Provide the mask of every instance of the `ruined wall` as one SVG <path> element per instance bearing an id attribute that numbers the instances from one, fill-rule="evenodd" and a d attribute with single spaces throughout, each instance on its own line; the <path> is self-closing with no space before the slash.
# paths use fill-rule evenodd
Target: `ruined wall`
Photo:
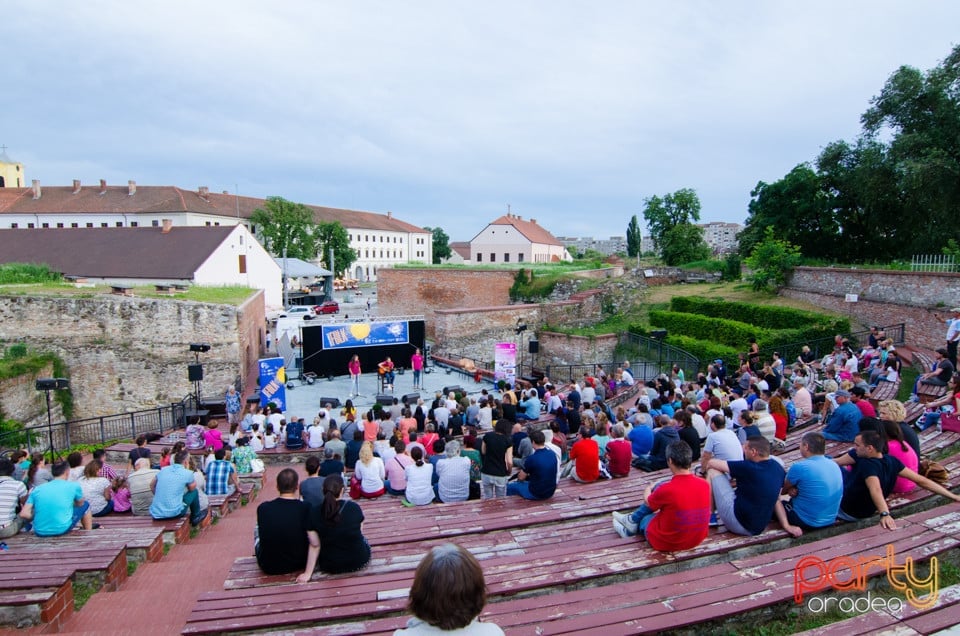
<path id="1" fill-rule="evenodd" d="M 22 423 L 27 426 L 47 424 L 47 415 L 45 393 L 36 390 L 35 383 L 38 378 L 52 377 L 52 365 L 48 365 L 35 374 L 31 374 L 0 380 L 0 408 L 5 417 Z M 51 396 L 51 418 L 54 422 L 62 420 L 62 410 L 60 404 Z"/>
<path id="2" fill-rule="evenodd" d="M 796 267 L 789 277 L 787 285 L 779 292 L 785 296 L 802 300 L 829 310 L 850 315 L 852 319 L 866 326 L 906 323 L 906 341 L 929 350 L 944 346 L 946 327 L 936 318 L 935 313 L 946 314 L 948 309 L 960 305 L 960 274 L 828 268 Z M 858 303 L 845 303 L 845 294 L 858 294 Z"/>
<path id="3" fill-rule="evenodd" d="M 592 337 L 584 336 L 575 336 L 552 332 L 541 332 L 539 336 L 540 344 L 540 355 L 538 361 L 538 366 L 558 365 L 562 366 L 614 360 L 614 352 L 619 340 L 619 334 L 606 334 Z M 566 380 L 570 378 L 554 378 L 559 381 Z"/>
<path id="4" fill-rule="evenodd" d="M 156 299 L 102 295 L 87 297 L 39 297 L 11 296 L 0 299 L 0 340 L 8 343 L 22 342 L 35 349 L 56 352 L 69 367 L 75 406 L 75 419 L 151 407 L 181 399 L 192 392 L 192 385 L 187 379 L 187 365 L 195 360 L 188 349 L 191 342 L 207 342 L 212 346 L 210 351 L 199 356 L 204 368 L 204 395 L 220 395 L 239 375 L 244 379 L 251 362 L 249 355 L 256 356 L 263 327 L 263 293 L 259 292 L 240 307 L 169 299 Z"/>

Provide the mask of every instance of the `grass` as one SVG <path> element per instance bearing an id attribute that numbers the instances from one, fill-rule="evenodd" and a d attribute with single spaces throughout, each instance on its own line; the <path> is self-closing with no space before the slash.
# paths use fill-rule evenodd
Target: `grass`
<path id="1" fill-rule="evenodd" d="M 147 298 L 184 300 L 216 304 L 239 305 L 248 299 L 255 289 L 238 286 L 189 286 L 185 292 L 170 296 L 157 293 L 155 287 L 151 286 L 133 286 L 131 292 L 136 297 Z M 87 298 L 111 293 L 111 287 L 107 285 L 97 285 L 90 287 L 76 287 L 71 284 L 59 282 L 49 283 L 13 284 L 0 284 L 0 294 L 16 296 L 65 296 Z"/>
<path id="2" fill-rule="evenodd" d="M 129 577 L 133 575 L 136 571 L 138 567 L 138 562 L 134 561 L 127 561 L 127 576 Z"/>
<path id="3" fill-rule="evenodd" d="M 76 610 L 81 609 L 98 590 L 99 587 L 89 582 L 73 580 L 74 606 Z"/>
<path id="4" fill-rule="evenodd" d="M 901 382 L 896 399 L 902 402 L 908 401 L 911 396 L 913 387 L 920 372 L 912 366 L 904 364 L 901 368 Z"/>

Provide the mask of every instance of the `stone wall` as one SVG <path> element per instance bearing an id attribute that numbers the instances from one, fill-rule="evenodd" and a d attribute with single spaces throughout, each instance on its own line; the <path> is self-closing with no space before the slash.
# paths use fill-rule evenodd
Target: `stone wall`
<path id="1" fill-rule="evenodd" d="M 944 346 L 946 328 L 938 318 L 938 314 L 946 315 L 949 309 L 960 304 L 960 273 L 932 273 L 878 270 L 856 270 L 833 268 L 798 267 L 794 269 L 781 293 L 785 296 L 799 299 L 835 312 L 850 315 L 853 320 L 865 326 L 906 323 L 906 341 L 929 350 Z M 858 303 L 845 303 L 845 294 L 858 294 Z"/>
<path id="2" fill-rule="evenodd" d="M 538 359 L 538 365 L 542 367 L 554 365 L 571 365 L 609 361 L 615 360 L 614 353 L 620 337 L 616 334 L 607 334 L 590 337 L 584 336 L 575 336 L 552 332 L 541 332 L 539 336 L 540 344 L 540 355 Z M 554 377 L 558 381 L 566 381 L 570 378 Z"/>
<path id="3" fill-rule="evenodd" d="M 195 361 L 188 349 L 191 342 L 207 342 L 212 350 L 199 356 L 204 368 L 204 395 L 219 395 L 240 376 L 246 387 L 247 372 L 259 350 L 257 343 L 262 336 L 264 310 L 262 290 L 240 307 L 169 299 L 155 299 L 101 295 L 90 297 L 39 297 L 11 296 L 0 299 L 0 341 L 22 342 L 35 349 L 56 352 L 70 368 L 76 419 L 151 407 L 180 400 L 194 389 L 187 378 L 187 365 Z"/>
<path id="4" fill-rule="evenodd" d="M 52 365 L 48 365 L 35 374 L 0 380 L 0 407 L 4 417 L 14 420 L 28 426 L 47 424 L 47 415 L 45 393 L 36 390 L 35 381 L 39 378 L 52 377 Z M 54 422 L 63 420 L 62 409 L 51 393 L 51 418 Z"/>

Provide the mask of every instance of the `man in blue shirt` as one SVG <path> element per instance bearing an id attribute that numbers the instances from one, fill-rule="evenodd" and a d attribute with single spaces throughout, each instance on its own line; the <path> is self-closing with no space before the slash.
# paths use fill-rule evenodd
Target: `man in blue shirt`
<path id="1" fill-rule="evenodd" d="M 526 458 L 523 469 L 518 473 L 518 481 L 507 483 L 507 495 L 518 495 L 530 500 L 543 500 L 552 497 L 556 488 L 559 462 L 557 454 L 545 447 L 545 436 L 541 429 L 530 433 L 530 439 L 534 448 L 534 453 Z"/>
<path id="2" fill-rule="evenodd" d="M 30 493 L 19 515 L 24 519 L 33 521 L 33 528 L 36 536 L 57 536 L 65 534 L 73 529 L 79 520 L 83 529 L 90 530 L 94 528 L 88 502 L 84 500 L 81 487 L 77 482 L 68 480 L 69 474 L 69 465 L 65 461 L 56 463 L 51 468 L 52 480 L 33 489 Z"/>
<path id="3" fill-rule="evenodd" d="M 788 471 L 781 493 L 792 496 L 789 502 L 778 501 L 775 510 L 777 518 L 783 528 L 794 537 L 800 537 L 804 531 L 834 525 L 843 493 L 843 480 L 842 471 L 835 461 L 825 456 L 825 438 L 819 432 L 809 432 L 802 437 L 800 447 L 801 454 L 804 459 L 793 464 Z"/>
<path id="4" fill-rule="evenodd" d="M 223 448 L 216 450 L 214 455 L 215 459 L 207 466 L 206 473 L 206 490 L 207 494 L 216 496 L 221 495 L 229 496 L 240 487 L 238 473 L 234 465 L 229 461 L 225 461 L 226 449 Z"/>
<path id="5" fill-rule="evenodd" d="M 710 483 L 719 521 L 732 533 L 753 537 L 762 533 L 771 519 L 784 482 L 785 472 L 780 463 L 770 457 L 770 442 L 761 436 L 748 439 L 743 446 L 744 461 L 726 461 L 713 458 L 708 464 L 707 478 Z M 736 480 L 736 490 L 731 484 L 730 478 Z"/>
<path id="6" fill-rule="evenodd" d="M 541 403 L 535 390 L 532 390 L 525 399 L 519 402 L 518 406 L 522 408 L 524 412 L 518 412 L 517 417 L 518 420 L 524 420 L 533 421 L 539 419 L 541 406 Z"/>
<path id="7" fill-rule="evenodd" d="M 822 434 L 827 440 L 853 442 L 859 430 L 859 422 L 862 417 L 862 413 L 850 400 L 851 394 L 847 391 L 842 389 L 835 392 L 835 398 L 837 406 L 829 418 Z"/>
<path id="8" fill-rule="evenodd" d="M 631 444 L 631 451 L 634 458 L 642 457 L 649 453 L 653 445 L 654 439 L 654 434 L 652 428 L 645 424 L 635 424 L 627 436 Z"/>
<path id="9" fill-rule="evenodd" d="M 150 515 L 157 520 L 162 520 L 180 517 L 189 510 L 191 515 L 191 525 L 198 525 L 206 515 L 206 511 L 201 512 L 194 474 L 185 466 L 189 459 L 189 452 L 185 450 L 178 452 L 172 464 L 162 469 L 154 479 L 151 485 L 151 489 L 154 493 L 153 501 L 150 507 Z"/>

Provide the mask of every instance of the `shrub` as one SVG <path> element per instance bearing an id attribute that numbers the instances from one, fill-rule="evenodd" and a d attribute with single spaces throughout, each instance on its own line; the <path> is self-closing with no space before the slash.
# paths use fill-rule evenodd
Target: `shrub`
<path id="1" fill-rule="evenodd" d="M 695 339 L 710 341 L 733 347 L 737 347 L 745 351 L 751 338 L 756 338 L 761 347 L 770 341 L 768 330 L 758 328 L 750 324 L 724 318 L 709 317 L 696 314 L 671 311 L 659 311 L 655 310 L 649 312 L 649 318 L 651 325 L 667 329 L 668 334 L 684 335 Z"/>
<path id="2" fill-rule="evenodd" d="M 670 309 L 676 312 L 694 313 L 700 315 L 746 322 L 759 328 L 772 329 L 794 329 L 803 324 L 837 325 L 832 327 L 833 333 L 849 332 L 849 319 L 828 317 L 818 313 L 786 307 L 763 305 L 686 296 L 671 298 Z"/>

